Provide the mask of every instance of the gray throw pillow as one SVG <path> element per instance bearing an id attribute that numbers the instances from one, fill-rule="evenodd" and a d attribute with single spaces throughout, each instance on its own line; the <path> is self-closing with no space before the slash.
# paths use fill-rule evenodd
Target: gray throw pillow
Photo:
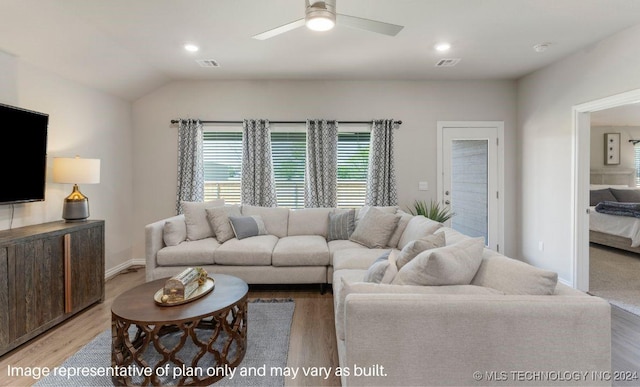
<path id="1" fill-rule="evenodd" d="M 388 247 L 397 248 L 401 237 L 405 230 L 409 222 L 414 216 L 399 209 L 395 214 L 400 215 L 400 218 L 397 226 L 388 243 Z"/>
<path id="2" fill-rule="evenodd" d="M 223 243 L 235 237 L 235 235 L 228 216 L 241 216 L 240 205 L 225 205 L 224 207 L 206 208 L 207 218 L 216 238 L 219 243 Z"/>
<path id="3" fill-rule="evenodd" d="M 422 252 L 426 250 L 442 247 L 446 245 L 445 233 L 441 232 L 436 234 L 429 235 L 420 239 L 409 242 L 400 252 L 396 262 L 398 270 L 399 270 Z"/>
<path id="4" fill-rule="evenodd" d="M 348 240 L 355 228 L 355 210 L 354 209 L 343 212 L 335 212 L 329 213 L 329 222 L 327 236 L 327 241 L 338 240 Z"/>
<path id="5" fill-rule="evenodd" d="M 599 203 L 605 201 L 614 201 L 614 202 L 618 201 L 609 188 L 598 190 L 590 190 L 590 206 L 595 206 Z"/>
<path id="6" fill-rule="evenodd" d="M 634 189 L 620 189 L 610 188 L 611 193 L 612 193 L 616 200 L 614 201 L 629 203 L 640 203 L 640 190 Z"/>
<path id="7" fill-rule="evenodd" d="M 393 213 L 387 213 L 374 207 L 370 207 L 363 218 L 358 223 L 353 233 L 349 239 L 350 240 L 370 248 L 385 248 L 390 238 L 397 226 L 400 216 Z"/>
<path id="8" fill-rule="evenodd" d="M 388 251 L 374 261 L 367 271 L 365 275 L 363 280 L 366 282 L 380 283 L 389 265 L 389 259 L 390 251 Z"/>
<path id="9" fill-rule="evenodd" d="M 251 216 L 229 216 L 229 219 L 236 238 L 239 240 L 249 237 L 261 235 L 266 235 L 267 231 L 261 216 L 257 215 Z"/>
<path id="10" fill-rule="evenodd" d="M 484 245 L 484 238 L 470 238 L 449 246 L 424 251 L 400 269 L 394 279 L 392 284 L 407 285 L 439 286 L 446 285 L 467 285 L 471 283 L 481 264 Z"/>

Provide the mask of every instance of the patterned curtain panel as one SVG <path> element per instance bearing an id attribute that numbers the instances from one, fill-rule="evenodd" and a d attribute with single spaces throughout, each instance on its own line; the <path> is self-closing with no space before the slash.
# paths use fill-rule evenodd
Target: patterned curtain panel
<path id="1" fill-rule="evenodd" d="M 372 206 L 393 206 L 397 205 L 397 193 L 394 160 L 394 129 L 396 126 L 395 121 L 391 119 L 375 120 L 372 126 L 370 149 L 367 187 L 366 204 Z"/>
<path id="2" fill-rule="evenodd" d="M 273 169 L 270 133 L 268 120 L 243 120 L 243 150 L 241 186 L 241 200 L 243 204 L 258 206 L 271 207 L 277 206 L 276 189 Z"/>
<path id="3" fill-rule="evenodd" d="M 336 207 L 337 197 L 337 158 L 338 124 L 336 121 L 317 120 L 307 120 L 306 153 L 305 184 L 305 207 Z"/>
<path id="4" fill-rule="evenodd" d="M 204 201 L 204 176 L 203 153 L 203 132 L 202 125 L 199 120 L 186 120 L 180 119 L 178 131 L 178 160 L 177 193 L 176 214 L 182 214 L 181 201 Z"/>

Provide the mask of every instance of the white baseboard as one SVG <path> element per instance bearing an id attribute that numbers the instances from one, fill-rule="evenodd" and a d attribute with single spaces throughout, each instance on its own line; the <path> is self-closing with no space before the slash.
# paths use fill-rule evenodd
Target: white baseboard
<path id="1" fill-rule="evenodd" d="M 108 279 L 116 275 L 122 271 L 125 270 L 130 267 L 135 266 L 143 266 L 147 265 L 145 259 L 132 259 L 117 265 L 117 266 L 110 269 L 105 272 L 105 279 Z"/>

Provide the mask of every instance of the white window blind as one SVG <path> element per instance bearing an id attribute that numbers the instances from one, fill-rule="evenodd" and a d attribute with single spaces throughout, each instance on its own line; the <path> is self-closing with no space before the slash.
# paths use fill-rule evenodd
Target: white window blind
<path id="1" fill-rule="evenodd" d="M 337 186 L 337 207 L 346 208 L 360 207 L 365 204 L 369 152 L 370 132 L 346 133 L 341 132 L 338 136 Z"/>
<path id="2" fill-rule="evenodd" d="M 204 156 L 205 200 L 224 198 L 226 203 L 237 204 L 241 202 L 241 190 L 242 132 L 204 132 Z M 304 208 L 304 183 L 306 148 L 306 132 L 271 132 L 273 166 L 276 184 L 278 206 L 292 208 Z M 338 138 L 337 191 L 337 207 L 350 208 L 362 206 L 365 200 L 369 150 L 370 132 L 349 133 L 340 132 Z"/>
<path id="3" fill-rule="evenodd" d="M 304 182 L 306 150 L 306 133 L 302 132 L 271 132 L 271 139 L 273 166 L 276 186 L 277 203 L 279 207 L 295 208 L 304 208 Z"/>
<path id="4" fill-rule="evenodd" d="M 232 204 L 239 204 L 241 201 L 241 193 L 240 189 L 241 177 L 242 149 L 242 132 L 212 132 L 204 132 L 204 142 L 203 151 L 204 155 L 205 201 L 221 198 L 225 198 L 225 203 Z"/>
<path id="5" fill-rule="evenodd" d="M 635 175 L 636 173 L 635 179 L 636 187 L 640 187 L 640 144 L 636 144 L 635 146 L 634 144 L 634 151 L 635 171 Z"/>

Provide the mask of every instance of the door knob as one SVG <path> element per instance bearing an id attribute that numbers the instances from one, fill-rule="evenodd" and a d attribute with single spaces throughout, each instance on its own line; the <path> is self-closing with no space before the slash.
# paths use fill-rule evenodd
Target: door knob
<path id="1" fill-rule="evenodd" d="M 448 201 L 447 199 L 445 202 L 446 205 L 449 205 L 450 203 L 449 199 Z"/>
<path id="2" fill-rule="evenodd" d="M 445 191 L 445 195 L 449 196 L 447 195 L 449 195 L 449 191 L 447 191 L 449 190 Z"/>

